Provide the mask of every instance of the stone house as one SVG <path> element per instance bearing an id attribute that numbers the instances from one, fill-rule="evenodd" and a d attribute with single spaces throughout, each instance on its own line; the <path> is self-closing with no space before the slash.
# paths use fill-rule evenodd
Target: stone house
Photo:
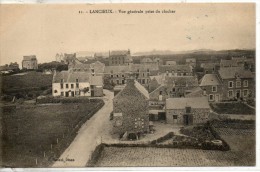
<path id="1" fill-rule="evenodd" d="M 154 63 L 149 63 L 151 64 L 132 64 L 131 67 L 131 71 L 135 77 L 138 82 L 144 86 L 147 87 L 147 86 L 150 81 L 150 76 L 153 76 L 158 75 L 158 64 Z"/>
<path id="2" fill-rule="evenodd" d="M 166 121 L 168 124 L 179 125 L 191 125 L 195 124 L 206 123 L 209 119 L 210 107 L 208 101 L 206 97 L 193 97 L 191 98 L 172 98 L 166 99 L 165 109 L 166 113 Z"/>
<path id="3" fill-rule="evenodd" d="M 120 51 L 113 51 L 109 52 L 109 66 L 113 66 L 128 65 L 132 64 L 133 61 L 130 53 L 130 50 L 124 50 Z"/>
<path id="4" fill-rule="evenodd" d="M 170 76 L 192 76 L 193 74 L 192 67 L 188 65 L 160 65 L 159 68 L 159 75 Z"/>
<path id="5" fill-rule="evenodd" d="M 204 75 L 207 74 L 212 74 L 216 73 L 219 69 L 220 67 L 218 63 L 202 63 L 201 66 L 202 69 L 203 67 L 203 71 Z"/>
<path id="6" fill-rule="evenodd" d="M 32 55 L 28 56 L 23 56 L 22 64 L 22 68 L 25 69 L 38 69 L 37 59 L 35 55 Z"/>
<path id="7" fill-rule="evenodd" d="M 223 92 L 222 87 L 222 83 L 218 75 L 216 74 L 205 74 L 201 80 L 200 87 L 203 91 L 203 95 L 208 97 L 208 101 L 211 102 L 217 102 L 222 101 Z"/>
<path id="8" fill-rule="evenodd" d="M 136 135 L 140 135 L 140 134 L 149 132 L 149 122 L 148 107 L 149 95 L 146 89 L 138 82 L 133 79 L 129 79 L 125 88 L 116 95 L 113 100 L 113 128 L 114 133 L 123 134 L 127 132 L 128 134 L 131 133 L 135 133 Z"/>
<path id="9" fill-rule="evenodd" d="M 76 59 L 77 61 L 76 54 L 76 53 L 69 54 L 65 53 L 64 54 L 63 61 L 67 64 L 74 63 L 75 61 Z"/>
<path id="10" fill-rule="evenodd" d="M 86 72 L 79 72 L 77 71 L 75 72 L 71 70 L 69 71 L 62 71 L 57 73 L 55 72 L 53 76 L 52 89 L 52 95 L 55 97 L 59 96 L 64 97 L 78 97 L 82 96 L 101 97 L 103 96 L 103 81 L 102 76 L 93 76 L 90 74 Z"/>
<path id="11" fill-rule="evenodd" d="M 161 83 L 161 85 L 149 93 L 150 98 L 150 102 L 153 103 L 160 102 L 164 102 L 167 98 L 180 97 L 184 97 L 191 92 L 191 90 L 199 86 L 197 77 L 193 76 L 180 76 L 174 77 L 176 76 L 166 77 L 162 76 Z M 154 81 L 150 83 L 148 88 L 154 87 L 156 84 L 156 82 Z"/>
<path id="12" fill-rule="evenodd" d="M 105 66 L 104 71 L 104 80 L 105 80 L 110 83 L 114 85 L 122 85 L 126 84 L 127 79 L 129 78 L 132 73 L 131 71 L 131 67 L 127 65 L 128 66 Z"/>
<path id="13" fill-rule="evenodd" d="M 223 87 L 223 93 L 222 100 L 239 99 L 244 98 L 242 99 L 247 99 L 250 94 L 253 97 L 255 97 L 255 77 L 253 73 L 249 70 L 245 70 L 244 67 L 225 67 L 227 68 L 222 68 L 218 71 L 218 75 L 222 83 Z"/>

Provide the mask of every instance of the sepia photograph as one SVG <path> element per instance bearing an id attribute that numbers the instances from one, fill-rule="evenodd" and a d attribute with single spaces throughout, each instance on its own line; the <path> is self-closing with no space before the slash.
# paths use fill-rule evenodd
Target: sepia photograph
<path id="1" fill-rule="evenodd" d="M 138 167 L 257 167 L 256 130 L 256 11 L 256 3 L 225 3 L 146 3 L 54 4 L 43 3 L 27 4 L 0 4 L 0 168 L 85 168 L 98 169 L 102 167 L 109 169 L 117 167 L 123 168 Z"/>

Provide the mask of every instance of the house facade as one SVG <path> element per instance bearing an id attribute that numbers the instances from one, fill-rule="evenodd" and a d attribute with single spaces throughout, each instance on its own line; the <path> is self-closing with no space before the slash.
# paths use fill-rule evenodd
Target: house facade
<path id="1" fill-rule="evenodd" d="M 36 56 L 34 55 L 30 55 L 32 56 L 23 56 L 22 67 L 24 69 L 38 69 L 38 65 Z"/>
<path id="2" fill-rule="evenodd" d="M 128 133 L 134 133 L 138 135 L 140 134 L 149 132 L 149 122 L 148 107 L 149 95 L 146 89 L 138 82 L 133 79 L 129 79 L 125 88 L 116 95 L 113 100 L 113 129 L 114 133 L 123 134 L 127 132 Z"/>
<path id="3" fill-rule="evenodd" d="M 109 52 L 109 66 L 113 66 L 128 65 L 132 63 L 133 62 L 130 52 L 130 50 L 126 50 L 121 51 L 113 51 Z"/>
<path id="4" fill-rule="evenodd" d="M 223 94 L 222 83 L 218 75 L 216 74 L 205 74 L 202 79 L 200 85 L 200 87 L 203 91 L 203 95 L 206 96 L 207 96 L 209 102 L 217 102 L 222 101 L 223 97 Z"/>
<path id="5" fill-rule="evenodd" d="M 103 95 L 103 80 L 101 76 L 93 76 L 90 74 L 86 72 L 63 71 L 62 71 L 58 73 L 55 72 L 53 76 L 52 91 L 52 95 L 55 97 L 59 96 L 64 97 L 78 97 L 82 96 L 95 97 L 102 97 Z"/>
<path id="6" fill-rule="evenodd" d="M 187 58 L 186 60 L 186 64 L 187 64 L 193 67 L 193 68 L 196 67 L 196 59 L 194 58 Z"/>
<path id="7" fill-rule="evenodd" d="M 247 99 L 250 94 L 253 97 L 255 97 L 255 78 L 253 73 L 249 70 L 245 70 L 244 67 L 230 67 L 228 68 L 221 68 L 218 72 L 219 78 L 220 78 L 223 85 L 223 95 L 222 99 L 224 100 L 241 99 Z"/>
<path id="8" fill-rule="evenodd" d="M 209 119 L 210 107 L 206 97 L 194 97 L 190 98 L 170 98 L 166 100 L 165 110 L 166 112 L 166 121 L 168 124 L 179 125 L 190 125 L 204 123 L 208 121 Z"/>
<path id="9" fill-rule="evenodd" d="M 188 65 L 160 65 L 159 68 L 159 73 L 160 75 L 169 76 L 192 76 L 193 74 L 192 67 Z"/>
<path id="10" fill-rule="evenodd" d="M 126 84 L 127 79 L 129 78 L 132 72 L 131 71 L 131 67 L 127 65 L 125 66 L 105 66 L 104 71 L 104 80 L 106 80 L 106 82 L 111 83 L 113 85 L 122 85 Z"/>

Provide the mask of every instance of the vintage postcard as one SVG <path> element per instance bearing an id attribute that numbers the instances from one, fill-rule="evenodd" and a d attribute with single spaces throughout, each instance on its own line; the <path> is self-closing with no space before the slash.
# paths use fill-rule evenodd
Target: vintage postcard
<path id="1" fill-rule="evenodd" d="M 256 3 L 157 3 L 143 4 L 0 4 L 0 76 L 1 80 L 0 127 L 0 163 L 3 168 L 41 168 L 144 167 L 256 167 L 256 22 Z"/>

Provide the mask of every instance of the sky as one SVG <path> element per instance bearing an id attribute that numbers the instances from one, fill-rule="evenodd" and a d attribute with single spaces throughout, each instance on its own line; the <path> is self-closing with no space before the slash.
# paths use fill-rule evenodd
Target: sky
<path id="1" fill-rule="evenodd" d="M 36 55 L 39 63 L 54 61 L 56 53 L 69 53 L 81 51 L 91 51 L 98 52 L 102 51 L 130 49 L 132 53 L 143 51 L 162 50 L 182 51 L 186 50 L 205 49 L 219 50 L 234 49 L 255 49 L 256 30 L 255 5 L 252 3 L 235 3 L 215 4 L 211 3 L 203 4 L 194 4 L 181 3 L 177 4 L 123 4 L 108 4 L 104 5 L 100 4 L 94 5 L 87 4 L 75 5 L 32 4 L 22 5 L 0 5 L 0 66 L 12 62 L 18 62 L 21 66 L 21 62 L 24 55 Z M 141 10 L 144 12 L 147 10 L 171 10 L 176 12 L 174 13 L 138 14 L 123 14 L 118 12 L 118 10 Z M 98 9 L 112 9 L 114 13 L 110 14 L 90 14 L 89 10 L 95 10 Z M 89 13 L 79 13 L 80 9 Z"/>

